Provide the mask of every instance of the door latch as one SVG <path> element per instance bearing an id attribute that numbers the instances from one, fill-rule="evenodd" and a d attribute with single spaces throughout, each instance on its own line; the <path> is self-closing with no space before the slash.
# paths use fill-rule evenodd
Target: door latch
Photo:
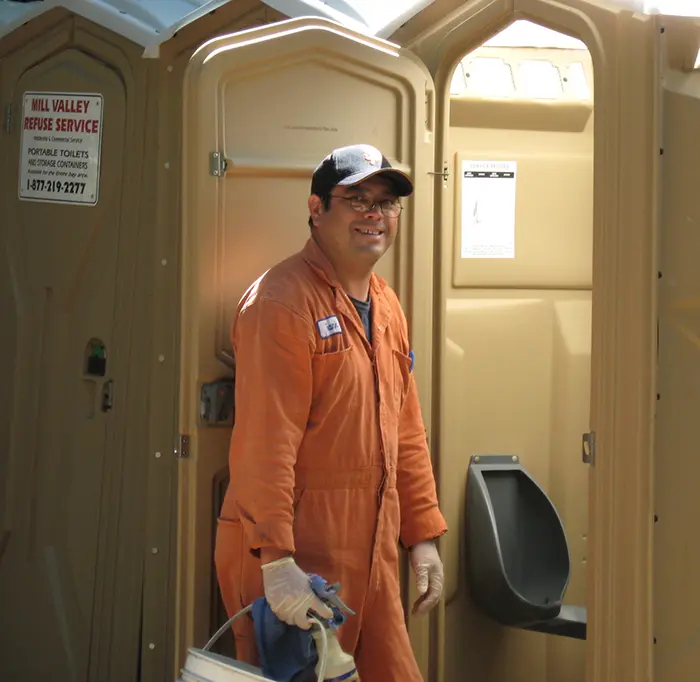
<path id="1" fill-rule="evenodd" d="M 446 162 L 443 167 L 442 171 L 428 171 L 428 175 L 441 176 L 444 182 L 447 182 L 450 176 L 449 167 Z"/>
<path id="2" fill-rule="evenodd" d="M 596 444 L 596 436 L 595 432 L 583 433 L 582 440 L 582 457 L 583 463 L 593 465 L 595 464 Z"/>
<path id="3" fill-rule="evenodd" d="M 101 410 L 105 413 L 111 411 L 113 407 L 113 380 L 108 380 L 103 384 L 102 395 L 102 399 Z"/>
<path id="4" fill-rule="evenodd" d="M 209 383 L 204 384 L 201 389 L 200 402 L 200 418 L 209 425 L 219 425 L 228 424 L 233 425 L 234 402 L 234 381 L 230 378 L 223 378 Z"/>

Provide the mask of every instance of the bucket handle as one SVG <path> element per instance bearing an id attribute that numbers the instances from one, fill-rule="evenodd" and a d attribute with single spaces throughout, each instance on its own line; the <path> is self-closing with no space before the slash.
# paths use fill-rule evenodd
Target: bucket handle
<path id="1" fill-rule="evenodd" d="M 313 616 L 309 616 L 308 620 L 312 627 L 317 625 L 320 630 L 323 647 L 320 656 L 320 664 L 318 678 L 318 682 L 323 682 L 325 678 L 327 659 L 327 636 L 325 627 L 317 617 Z M 248 605 L 230 618 L 217 631 L 210 639 L 203 648 L 204 651 L 209 651 L 216 642 L 231 626 L 238 618 L 251 611 L 253 605 Z"/>

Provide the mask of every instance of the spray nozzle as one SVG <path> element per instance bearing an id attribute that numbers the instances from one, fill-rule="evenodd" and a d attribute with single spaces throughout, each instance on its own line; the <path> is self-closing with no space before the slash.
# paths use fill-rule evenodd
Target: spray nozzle
<path id="1" fill-rule="evenodd" d="M 314 592 L 319 599 L 331 607 L 334 616 L 330 619 L 322 618 L 319 615 L 312 611 L 315 616 L 329 628 L 336 629 L 344 623 L 345 619 L 345 614 L 355 615 L 355 612 L 346 605 L 339 597 L 340 583 L 328 584 L 317 576 L 310 576 L 311 585 Z"/>
<path id="2" fill-rule="evenodd" d="M 327 594 L 323 598 L 332 606 L 334 606 L 341 611 L 351 615 L 356 615 L 354 611 L 347 606 L 340 598 L 338 595 L 340 588 L 340 583 L 335 583 L 326 587 Z"/>

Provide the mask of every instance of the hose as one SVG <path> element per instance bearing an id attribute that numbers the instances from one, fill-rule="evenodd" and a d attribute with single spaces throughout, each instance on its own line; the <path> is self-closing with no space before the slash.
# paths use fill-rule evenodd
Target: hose
<path id="1" fill-rule="evenodd" d="M 309 616 L 308 620 L 312 627 L 317 625 L 321 632 L 322 645 L 322 651 L 319 655 L 320 663 L 318 678 L 318 682 L 324 682 L 327 662 L 327 636 L 325 627 L 319 619 L 314 616 Z M 209 640 L 203 648 L 204 651 L 210 651 L 212 647 L 218 640 L 231 626 L 238 618 L 251 611 L 253 605 L 248 605 L 226 621 Z"/>

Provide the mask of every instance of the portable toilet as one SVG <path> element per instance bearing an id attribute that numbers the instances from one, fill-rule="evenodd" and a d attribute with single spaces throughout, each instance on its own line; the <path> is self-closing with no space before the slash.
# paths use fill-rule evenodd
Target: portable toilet
<path id="1" fill-rule="evenodd" d="M 676 167 L 688 167 L 694 145 L 682 142 L 681 130 L 693 130 L 695 73 L 676 76 L 674 94 L 662 94 L 662 68 L 683 72 L 700 30 L 689 20 L 663 20 L 630 3 L 572 0 L 565 6 L 545 0 L 435 0 L 380 38 L 353 17 L 315 9 L 316 16 L 285 16 L 297 3 L 246 1 L 178 4 L 177 16 L 164 17 L 164 3 L 66 2 L 31 3 L 0 39 L 0 90 L 3 104 L 0 298 L 4 323 L 0 421 L 0 481 L 5 498 L 0 545 L 0 612 L 3 625 L 0 670 L 16 682 L 51 675 L 77 679 L 174 679 L 190 645 L 202 645 L 224 620 L 212 565 L 214 529 L 226 484 L 235 364 L 229 339 L 232 312 L 245 287 L 274 262 L 301 247 L 309 235 L 305 208 L 312 168 L 335 146 L 360 141 L 372 143 L 415 178 L 416 191 L 403 209 L 400 240 L 378 268 L 398 292 L 409 320 L 418 381 L 443 509 L 452 530 L 440 543 L 447 576 L 445 603 L 430 619 L 407 621 L 425 680 L 651 680 L 654 631 L 652 549 L 656 382 L 657 240 L 665 238 L 684 293 L 696 285 L 684 256 L 692 236 L 658 237 L 662 198 L 672 193 L 690 213 L 694 192 L 687 183 L 670 188 L 660 182 L 669 160 L 661 130 L 673 141 Z M 586 631 L 564 637 L 542 625 L 573 612 L 549 609 L 544 620 L 525 622 L 501 591 L 485 604 L 473 598 L 481 572 L 473 557 L 495 556 L 504 568 L 517 565 L 528 545 L 502 541 L 544 518 L 560 544 L 544 567 Z M 405 564 L 402 572 L 407 603 L 416 595 Z M 675 331 L 674 355 L 692 361 Z M 661 119 L 662 106 L 675 113 L 676 131 Z M 465 532 L 485 512 L 495 523 Z M 514 26 L 534 31 L 530 42 L 514 37 Z"/>

